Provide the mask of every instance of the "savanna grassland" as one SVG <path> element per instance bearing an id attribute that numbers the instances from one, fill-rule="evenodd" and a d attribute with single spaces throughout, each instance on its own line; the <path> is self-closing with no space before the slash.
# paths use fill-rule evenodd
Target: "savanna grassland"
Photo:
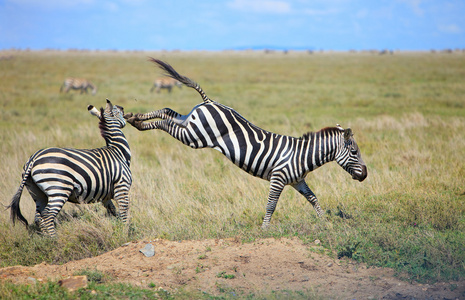
<path id="1" fill-rule="evenodd" d="M 34 265 L 42 262 L 57 263 L 98 255 L 128 242 L 148 238 L 179 240 L 232 237 L 245 242 L 268 237 L 298 237 L 308 243 L 318 239 L 330 255 L 350 258 L 370 265 L 394 268 L 402 278 L 424 282 L 456 280 L 465 278 L 465 53 L 397 53 L 390 55 L 376 55 L 365 53 L 322 53 L 196 52 L 15 52 L 12 59 L 0 61 L 0 152 L 0 203 L 7 205 L 19 186 L 23 163 L 38 149 L 50 146 L 93 148 L 105 146 L 96 121 L 87 111 L 87 105 L 104 106 L 106 98 L 132 112 L 143 112 L 168 107 L 186 115 L 201 99 L 195 91 L 185 87 L 158 94 L 149 92 L 152 82 L 161 72 L 146 59 L 150 56 L 167 61 L 180 73 L 198 82 L 210 98 L 234 108 L 251 122 L 269 131 L 298 137 L 307 132 L 338 124 L 352 129 L 368 168 L 368 178 L 360 184 L 335 163 L 330 163 L 307 175 L 307 183 L 317 196 L 327 217 L 319 220 L 310 204 L 292 188 L 285 188 L 267 231 L 260 228 L 267 200 L 268 182 L 250 176 L 236 167 L 218 152 L 211 149 L 192 150 L 163 132 L 152 131 L 140 132 L 128 125 L 123 130 L 130 144 L 133 157 L 131 166 L 134 182 L 131 190 L 130 225 L 127 229 L 117 219 L 106 217 L 102 205 L 77 206 L 67 203 L 58 220 L 58 238 L 53 240 L 19 226 L 12 227 L 8 211 L 0 211 L 0 267 L 15 265 Z M 98 95 L 58 92 L 65 76 L 86 77 L 98 86 Z M 21 203 L 23 214 L 32 224 L 35 207 L 28 193 L 24 190 Z"/>

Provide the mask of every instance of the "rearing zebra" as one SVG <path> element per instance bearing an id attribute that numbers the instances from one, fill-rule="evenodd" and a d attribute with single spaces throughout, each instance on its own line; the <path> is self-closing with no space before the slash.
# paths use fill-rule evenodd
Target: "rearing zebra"
<path id="1" fill-rule="evenodd" d="M 139 130 L 161 129 L 185 144 L 195 149 L 209 147 L 218 150 L 222 153 L 236 165 L 245 171 L 257 177 L 270 181 L 270 188 L 265 216 L 262 224 L 263 228 L 268 226 L 283 188 L 289 184 L 305 197 L 313 206 L 318 216 L 322 216 L 323 212 L 316 197 L 305 182 L 306 175 L 327 162 L 335 161 L 356 180 L 363 181 L 367 176 L 367 168 L 361 157 L 360 151 L 354 139 L 350 128 L 344 129 L 339 126 L 331 128 L 325 128 L 317 132 L 308 133 L 299 138 L 281 135 L 269 132 L 258 127 L 248 121 L 233 109 L 209 99 L 198 84 L 186 77 L 179 74 L 168 64 L 152 58 L 168 75 L 193 88 L 201 95 L 203 102 L 193 108 L 189 115 L 182 115 L 168 108 L 142 114 L 127 113 L 128 122 Z M 155 118 L 159 118 L 164 120 L 151 122 L 143 122 Z"/>
<path id="2" fill-rule="evenodd" d="M 95 95 L 97 92 L 97 87 L 91 82 L 86 79 L 82 78 L 76 78 L 70 77 L 65 79 L 61 87 L 60 88 L 60 92 L 64 91 L 67 94 L 70 89 L 77 90 L 81 90 L 80 94 L 85 93 L 83 92 L 88 93 L 87 89 L 89 88 L 92 89 L 92 95 Z"/>
<path id="3" fill-rule="evenodd" d="M 11 218 L 14 224 L 16 219 L 28 226 L 28 222 L 21 213 L 19 203 L 25 185 L 36 204 L 35 221 L 43 233 L 47 233 L 51 236 L 56 236 L 56 231 L 54 225 L 54 220 L 66 201 L 81 204 L 101 201 L 109 213 L 116 216 L 116 209 L 111 200 L 113 199 L 118 203 L 120 218 L 127 223 L 129 203 L 129 190 L 132 183 L 132 177 L 130 169 L 131 152 L 127 141 L 121 130 L 125 125 L 124 112 L 122 107 L 113 104 L 107 99 L 106 108 L 98 110 L 92 105 L 88 105 L 89 112 L 99 118 L 99 127 L 106 144 L 104 148 L 91 149 L 49 148 L 40 150 L 31 156 L 24 166 L 24 170 L 21 183 L 8 208 L 11 208 Z"/>

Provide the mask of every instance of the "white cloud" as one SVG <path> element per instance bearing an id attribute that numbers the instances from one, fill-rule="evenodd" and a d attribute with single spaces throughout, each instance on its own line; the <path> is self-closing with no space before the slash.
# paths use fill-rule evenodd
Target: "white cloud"
<path id="1" fill-rule="evenodd" d="M 284 1 L 270 0 L 259 0 L 255 1 L 251 0 L 233 0 L 232 2 L 228 2 L 227 5 L 231 8 L 238 10 L 249 12 L 262 13 L 277 13 L 282 14 L 291 12 L 290 4 Z"/>
<path id="2" fill-rule="evenodd" d="M 104 5 L 105 10 L 111 12 L 115 12 L 119 11 L 119 5 L 117 3 L 113 2 L 106 2 Z"/>
<path id="3" fill-rule="evenodd" d="M 401 2 L 406 4 L 411 7 L 412 11 L 418 16 L 422 16 L 424 14 L 424 10 L 419 6 L 422 4 L 422 0 L 398 0 Z"/>
<path id="4" fill-rule="evenodd" d="M 303 9 L 302 12 L 303 14 L 313 16 L 318 16 L 329 15 L 333 14 L 338 13 L 338 9 Z"/>
<path id="5" fill-rule="evenodd" d="M 439 25 L 439 31 L 445 33 L 453 34 L 457 34 L 462 33 L 462 31 L 460 27 L 454 24 L 450 24 L 446 25 Z"/>
<path id="6" fill-rule="evenodd" d="M 366 9 L 360 9 L 362 10 L 358 10 L 355 14 L 356 17 L 359 18 L 364 18 L 368 16 L 369 16 L 369 11 Z"/>

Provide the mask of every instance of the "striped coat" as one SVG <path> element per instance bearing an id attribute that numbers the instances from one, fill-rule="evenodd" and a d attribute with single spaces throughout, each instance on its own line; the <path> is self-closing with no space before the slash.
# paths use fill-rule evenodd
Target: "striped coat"
<path id="1" fill-rule="evenodd" d="M 28 222 L 21 213 L 19 203 L 25 185 L 36 204 L 35 222 L 43 232 L 55 237 L 56 233 L 54 222 L 56 216 L 67 201 L 79 204 L 98 202 L 102 202 L 110 214 L 116 215 L 116 209 L 111 200 L 114 199 L 118 205 L 121 219 L 126 222 L 128 218 L 129 196 L 129 190 L 132 183 L 132 177 L 130 169 L 131 152 L 127 141 L 121 130 L 125 125 L 124 112 L 123 108 L 112 104 L 108 99 L 106 108 L 99 110 L 92 106 L 88 107 L 90 113 L 98 117 L 101 134 L 107 143 L 104 148 L 91 149 L 50 148 L 40 150 L 33 154 L 25 164 L 21 183 L 9 206 L 13 223 L 18 220 L 28 226 Z"/>
<path id="2" fill-rule="evenodd" d="M 263 226 L 268 226 L 283 188 L 287 185 L 291 186 L 304 196 L 313 206 L 319 217 L 323 214 L 317 199 L 306 183 L 305 178 L 308 173 L 328 162 L 335 161 L 356 180 L 363 181 L 367 176 L 367 169 L 357 144 L 354 139 L 350 128 L 344 130 L 341 126 L 323 129 L 317 132 L 306 134 L 300 138 L 281 135 L 264 130 L 251 123 L 231 108 L 209 99 L 199 85 L 188 78 L 178 74 L 170 65 L 158 60 L 152 60 L 171 76 L 198 91 L 204 102 L 193 108 L 189 114 L 182 115 L 168 108 L 163 109 L 143 114 L 128 114 L 128 122 L 139 130 L 159 129 L 165 131 L 183 143 L 195 149 L 208 147 L 218 150 L 236 165 L 245 171 L 257 177 L 270 181 L 270 189 Z M 152 119 L 162 119 L 158 121 L 145 122 Z"/>

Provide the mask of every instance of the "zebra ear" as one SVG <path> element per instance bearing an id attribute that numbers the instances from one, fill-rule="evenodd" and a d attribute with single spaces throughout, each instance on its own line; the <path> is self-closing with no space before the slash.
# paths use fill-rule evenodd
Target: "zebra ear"
<path id="1" fill-rule="evenodd" d="M 353 135 L 351 128 L 348 128 L 344 130 L 344 137 L 345 141 L 348 141 Z"/>
<path id="2" fill-rule="evenodd" d="M 92 105 L 88 105 L 88 111 L 93 115 L 99 118 L 99 119 L 101 118 L 101 114 L 99 110 Z"/>
<path id="3" fill-rule="evenodd" d="M 113 107 L 113 105 L 109 99 L 106 99 L 107 103 L 106 109 L 109 111 L 112 111 Z"/>

